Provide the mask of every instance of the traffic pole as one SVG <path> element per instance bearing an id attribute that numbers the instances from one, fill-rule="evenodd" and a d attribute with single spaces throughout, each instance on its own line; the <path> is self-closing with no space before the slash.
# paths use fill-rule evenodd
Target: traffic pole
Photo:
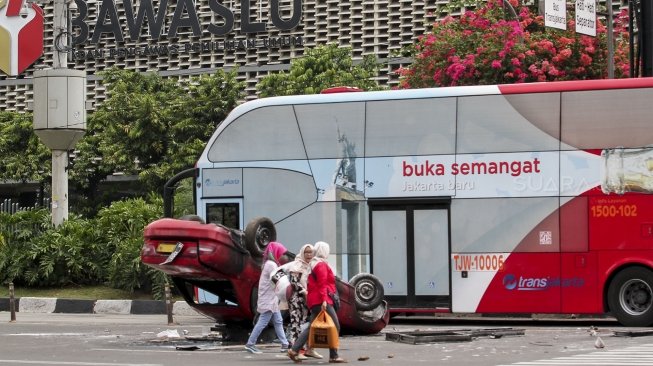
<path id="1" fill-rule="evenodd" d="M 14 286 L 13 282 L 9 282 L 9 297 L 10 317 L 10 322 L 15 322 L 16 320 L 16 314 L 14 292 Z"/>
<path id="2" fill-rule="evenodd" d="M 174 325 L 173 316 L 172 311 L 173 313 L 173 306 L 171 292 L 170 287 L 168 283 L 166 283 L 165 286 L 166 311 L 167 313 L 168 325 Z"/>

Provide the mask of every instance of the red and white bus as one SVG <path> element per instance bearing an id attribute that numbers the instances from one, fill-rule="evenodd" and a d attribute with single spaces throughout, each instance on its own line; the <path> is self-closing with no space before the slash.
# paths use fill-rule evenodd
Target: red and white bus
<path id="1" fill-rule="evenodd" d="M 253 217 L 266 216 L 274 222 L 279 240 L 295 251 L 303 244 L 322 240 L 331 244 L 333 264 L 339 276 L 345 280 L 363 271 L 379 277 L 392 312 L 612 314 L 624 325 L 653 326 L 653 146 L 653 78 L 365 92 L 356 92 L 268 98 L 247 102 L 233 110 L 212 137 L 197 164 L 198 173 L 195 188 L 197 212 L 203 219 L 240 228 Z"/>

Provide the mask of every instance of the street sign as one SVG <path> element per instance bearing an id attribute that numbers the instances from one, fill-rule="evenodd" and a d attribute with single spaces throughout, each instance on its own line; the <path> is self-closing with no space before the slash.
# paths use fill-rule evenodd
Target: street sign
<path id="1" fill-rule="evenodd" d="M 591 36 L 596 36 L 596 0 L 576 0 L 575 7 L 576 33 L 585 34 Z"/>
<path id="2" fill-rule="evenodd" d="M 551 27 L 566 30 L 566 7 L 565 0 L 546 0 L 545 5 L 545 27 Z"/>

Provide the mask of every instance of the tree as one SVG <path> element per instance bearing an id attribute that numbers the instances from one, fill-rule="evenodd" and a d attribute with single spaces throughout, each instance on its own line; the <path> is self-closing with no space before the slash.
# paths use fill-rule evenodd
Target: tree
<path id="1" fill-rule="evenodd" d="M 220 70 L 212 75 L 202 75 L 181 86 L 188 91 L 183 95 L 178 112 L 179 119 L 175 120 L 170 126 L 166 158 L 141 173 L 141 178 L 150 185 L 161 188 L 163 183 L 177 173 L 193 166 L 218 125 L 237 104 L 242 97 L 244 83 L 237 80 L 237 70 L 227 73 Z"/>
<path id="2" fill-rule="evenodd" d="M 597 37 L 591 37 L 575 33 L 575 22 L 573 17 L 569 17 L 567 30 L 545 29 L 543 16 L 537 15 L 537 6 L 519 6 L 519 0 L 510 0 L 510 7 L 501 0 L 490 0 L 480 5 L 474 11 L 467 11 L 455 18 L 449 16 L 434 24 L 432 31 L 420 37 L 415 48 L 414 61 L 410 67 L 399 69 L 400 88 L 410 88 L 526 82 L 607 78 L 607 43 L 606 28 L 602 22 L 597 21 Z M 629 71 L 627 22 L 625 13 L 621 13 L 617 18 L 615 30 L 616 41 L 615 54 L 615 77 L 627 77 Z M 515 8 L 519 11 L 513 14 L 507 10 Z"/>
<path id="3" fill-rule="evenodd" d="M 238 83 L 236 70 L 226 73 L 221 70 L 212 75 L 204 75 L 183 83 L 157 75 L 112 69 L 103 74 L 103 82 L 110 96 L 89 119 L 87 134 L 78 145 L 79 155 L 75 164 L 75 176 L 81 187 L 89 194 L 106 174 L 117 172 L 139 176 L 145 191 L 160 191 L 164 182 L 181 170 L 192 167 L 216 127 L 236 105 L 243 89 L 242 81 Z"/>
<path id="4" fill-rule="evenodd" d="M 348 47 L 339 47 L 336 43 L 305 50 L 304 56 L 292 61 L 288 72 L 281 72 L 263 77 L 257 86 L 260 97 L 288 95 L 315 94 L 326 88 L 337 86 L 348 86 L 355 87 L 365 90 L 379 90 L 379 84 L 372 79 L 378 75 L 379 65 L 373 55 L 365 55 L 360 63 L 355 63 L 352 58 L 352 49 Z"/>
<path id="5" fill-rule="evenodd" d="M 3 162 L 0 165 L 0 179 L 5 180 L 14 180 L 19 182 L 38 181 L 42 181 L 50 175 L 51 167 L 51 155 L 50 151 L 39 139 L 35 134 L 33 128 L 33 119 L 31 114 L 24 114 L 13 112 L 0 112 L 0 160 Z"/>

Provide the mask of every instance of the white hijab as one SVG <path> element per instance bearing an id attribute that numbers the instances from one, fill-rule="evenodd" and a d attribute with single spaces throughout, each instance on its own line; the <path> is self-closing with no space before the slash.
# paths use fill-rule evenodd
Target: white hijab
<path id="1" fill-rule="evenodd" d="M 309 262 L 305 260 L 305 252 L 307 248 L 313 249 L 313 246 L 310 244 L 303 245 L 293 261 L 287 263 L 278 268 L 283 271 L 287 274 L 292 273 L 301 273 L 300 277 L 299 282 L 301 286 L 305 289 L 307 286 L 307 282 L 308 276 L 311 271 L 311 267 Z"/>
<path id="2" fill-rule="evenodd" d="M 319 262 L 325 262 L 326 264 L 330 252 L 330 248 L 329 244 L 323 241 L 317 241 L 314 246 L 314 256 L 312 261 L 311 268 L 315 267 Z"/>
<path id="3" fill-rule="evenodd" d="M 301 248 L 295 258 L 294 261 L 290 262 L 286 265 L 283 266 L 290 272 L 295 272 L 304 274 L 309 272 L 309 262 L 305 258 L 305 253 L 308 248 L 313 249 L 313 246 L 310 244 L 304 244 Z"/>

